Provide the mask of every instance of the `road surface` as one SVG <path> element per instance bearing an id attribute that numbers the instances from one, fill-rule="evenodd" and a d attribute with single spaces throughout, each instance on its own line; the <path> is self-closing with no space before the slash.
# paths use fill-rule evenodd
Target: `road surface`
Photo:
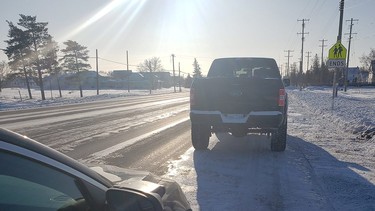
<path id="1" fill-rule="evenodd" d="M 322 139 L 326 145 L 332 144 L 334 140 L 326 141 L 322 137 L 335 130 L 335 125 L 315 120 L 315 114 L 310 114 L 304 102 L 300 101 L 297 93 L 290 93 L 289 124 L 287 147 L 285 152 L 271 152 L 269 148 L 270 141 L 267 137 L 255 134 L 242 138 L 235 138 L 223 133 L 211 136 L 209 150 L 205 151 L 194 151 L 191 145 L 189 113 L 189 100 L 188 93 L 171 94 L 118 98 L 88 103 L 14 111 L 0 112 L 0 125 L 30 137 L 85 163 L 109 164 L 127 168 L 149 171 L 155 174 L 170 177 L 180 183 L 194 210 L 375 210 L 375 191 L 374 182 L 366 178 L 373 173 L 372 169 L 355 163 L 337 159 L 336 155 L 313 143 Z M 343 134 L 337 133 L 331 138 L 338 140 Z M 326 127 L 327 132 L 321 133 L 322 124 Z"/>
<path id="2" fill-rule="evenodd" d="M 190 125 L 188 117 L 189 101 L 188 93 L 183 93 L 119 98 L 88 103 L 14 111 L 0 112 L 0 126 L 27 136 L 62 152 L 73 158 L 82 162 L 111 164 L 117 166 L 141 170 L 146 170 L 161 175 L 166 174 L 168 160 L 176 159 L 190 147 Z"/>

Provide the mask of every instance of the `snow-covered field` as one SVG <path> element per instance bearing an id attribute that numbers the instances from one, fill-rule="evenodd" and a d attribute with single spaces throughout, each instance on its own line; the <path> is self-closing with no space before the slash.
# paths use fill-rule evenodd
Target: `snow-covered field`
<path id="1" fill-rule="evenodd" d="M 40 90 L 31 89 L 33 99 L 29 99 L 28 89 L 6 88 L 0 92 L 0 111 L 9 110 L 32 108 L 50 106 L 55 106 L 67 104 L 81 103 L 107 99 L 119 97 L 138 96 L 143 95 L 149 95 L 149 90 L 130 90 L 130 92 L 127 90 L 100 90 L 97 96 L 97 90 L 83 90 L 83 96 L 81 99 L 79 90 L 62 90 L 62 95 L 61 99 L 58 90 L 45 90 L 45 94 L 46 100 L 42 101 L 41 98 L 41 94 Z M 152 94 L 158 94 L 173 93 L 175 88 L 164 89 L 152 90 Z M 188 89 L 182 88 L 182 91 L 189 91 Z M 177 93 L 180 88 L 176 87 Z"/>
<path id="2" fill-rule="evenodd" d="M 369 88 L 354 89 L 350 88 L 347 93 L 340 91 L 332 109 L 332 90 L 328 87 L 309 87 L 301 91 L 294 89 L 288 89 L 289 102 L 288 137 L 286 152 L 274 153 L 269 150 L 269 140 L 266 136 L 252 135 L 242 138 L 235 138 L 225 134 L 213 135 L 210 140 L 210 150 L 201 152 L 195 151 L 191 148 L 178 160 L 170 161 L 168 173 L 164 176 L 174 179 L 181 185 L 191 204 L 193 210 L 375 210 L 375 87 Z M 130 91 L 102 90 L 100 95 L 96 97 L 96 90 L 90 91 L 84 91 L 84 98 L 79 98 L 79 91 L 63 92 L 63 98 L 57 98 L 58 92 L 54 91 L 53 100 L 46 91 L 47 100 L 42 102 L 38 91 L 34 89 L 35 100 L 19 100 L 18 90 L 5 89 L 0 94 L 0 111 L 84 102 L 133 95 L 146 95 L 149 91 Z M 164 93 L 173 92 L 173 88 L 166 90 L 159 90 L 154 93 Z M 21 90 L 23 98 L 27 94 L 27 90 Z"/>

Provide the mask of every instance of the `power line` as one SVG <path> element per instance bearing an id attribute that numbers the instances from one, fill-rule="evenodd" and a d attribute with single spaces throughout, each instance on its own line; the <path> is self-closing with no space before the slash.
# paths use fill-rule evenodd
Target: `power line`
<path id="1" fill-rule="evenodd" d="M 173 78 L 174 88 L 174 92 L 176 92 L 176 88 L 175 73 L 175 67 L 174 62 L 175 54 L 172 54 L 171 57 L 172 57 L 173 69 Z"/>
<path id="2" fill-rule="evenodd" d="M 123 65 L 127 65 L 135 67 L 138 67 L 138 65 L 133 65 L 124 63 L 111 60 L 99 57 L 99 59 L 105 61 L 109 62 Z"/>
<path id="3" fill-rule="evenodd" d="M 109 62 L 123 65 L 127 66 L 127 65 L 129 66 L 138 67 L 138 65 L 134 65 L 128 64 L 121 62 L 111 60 L 100 57 L 98 57 L 98 59 Z M 59 55 L 56 57 L 60 58 L 64 58 L 64 56 Z M 96 57 L 87 57 L 90 59 L 96 59 Z"/>

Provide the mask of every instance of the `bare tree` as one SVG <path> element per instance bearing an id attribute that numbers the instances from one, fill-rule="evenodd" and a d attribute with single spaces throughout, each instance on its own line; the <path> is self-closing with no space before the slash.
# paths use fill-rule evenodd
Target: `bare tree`
<path id="1" fill-rule="evenodd" d="M 374 60 L 375 60 L 375 50 L 373 47 L 368 55 L 362 55 L 364 56 L 360 57 L 360 61 L 362 65 L 362 69 L 368 71 L 370 71 L 371 65 L 371 61 Z"/>
<path id="2" fill-rule="evenodd" d="M 62 71 L 62 69 L 59 65 L 58 59 L 57 58 L 57 54 L 59 50 L 58 43 L 51 38 L 51 39 L 48 40 L 46 47 L 42 52 L 42 54 L 44 58 L 42 65 L 43 69 L 46 69 L 50 75 L 50 76 L 55 78 L 57 82 L 60 97 L 62 97 L 61 87 L 60 84 L 59 77 Z"/>
<path id="3" fill-rule="evenodd" d="M 138 70 L 141 72 L 157 72 L 162 71 L 163 67 L 162 67 L 160 58 L 156 57 L 154 57 L 152 58 L 143 60 L 145 61 L 141 63 L 138 66 Z"/>
<path id="4" fill-rule="evenodd" d="M 149 72 L 150 88 L 150 94 L 151 94 L 154 82 L 154 77 L 152 73 L 153 72 L 158 72 L 162 71 L 163 67 L 162 67 L 160 58 L 156 57 L 152 57 L 154 58 L 147 59 L 143 62 L 138 65 L 138 70 L 141 72 Z"/>

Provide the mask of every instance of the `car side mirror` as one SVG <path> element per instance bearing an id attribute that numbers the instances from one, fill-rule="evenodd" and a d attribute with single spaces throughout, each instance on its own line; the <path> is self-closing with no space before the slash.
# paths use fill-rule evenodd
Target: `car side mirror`
<path id="1" fill-rule="evenodd" d="M 106 191 L 106 196 L 107 206 L 109 211 L 123 211 L 127 210 L 136 211 L 141 211 L 145 210 L 150 211 L 163 211 L 163 206 L 161 200 L 161 198 L 156 195 L 151 194 L 137 191 L 128 189 L 111 188 Z"/>

